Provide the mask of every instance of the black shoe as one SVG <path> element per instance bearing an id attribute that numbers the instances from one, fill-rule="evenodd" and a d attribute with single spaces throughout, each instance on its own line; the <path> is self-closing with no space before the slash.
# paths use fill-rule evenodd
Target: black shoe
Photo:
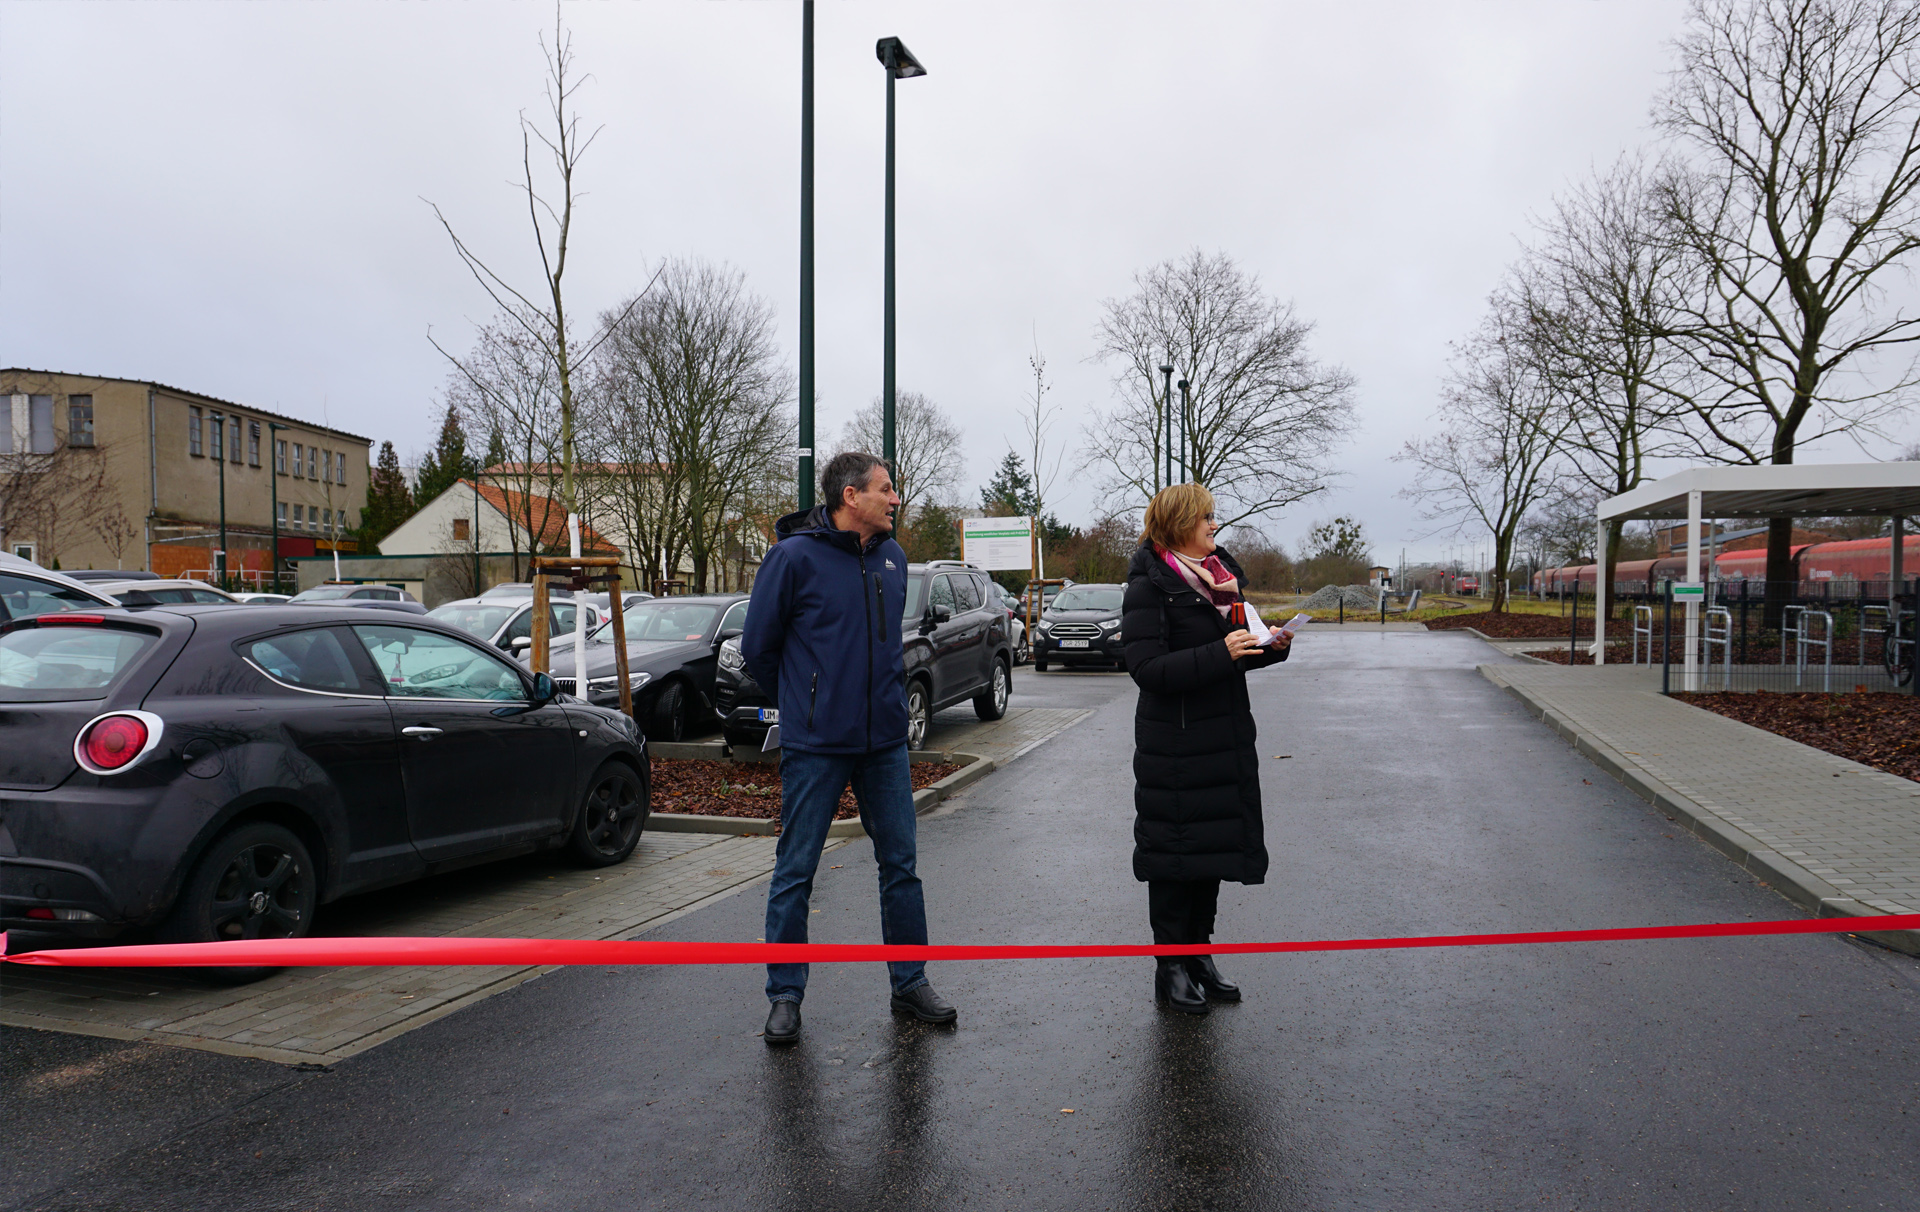
<path id="1" fill-rule="evenodd" d="M 764 1032 L 764 1041 L 769 1045 L 783 1045 L 795 1043 L 801 1035 L 801 1016 L 799 1003 L 789 1000 L 780 1000 L 772 1003 Z"/>
<path id="2" fill-rule="evenodd" d="M 1206 1015 L 1209 1011 L 1207 1000 L 1191 977 L 1184 957 L 1165 957 L 1158 959 L 1155 980 L 1155 994 L 1156 1000 L 1180 1012 L 1197 1015 Z"/>
<path id="3" fill-rule="evenodd" d="M 921 984 L 902 994 L 894 994 L 891 999 L 891 1008 L 896 1012 L 903 1011 L 911 1014 L 922 1022 L 941 1024 L 953 1023 L 957 1018 L 957 1009 L 946 1002 L 927 984 Z"/>
<path id="4" fill-rule="evenodd" d="M 1187 970 L 1194 983 L 1199 987 L 1208 1002 L 1237 1003 L 1243 999 L 1238 986 L 1225 979 L 1218 971 L 1211 955 L 1186 957 Z"/>

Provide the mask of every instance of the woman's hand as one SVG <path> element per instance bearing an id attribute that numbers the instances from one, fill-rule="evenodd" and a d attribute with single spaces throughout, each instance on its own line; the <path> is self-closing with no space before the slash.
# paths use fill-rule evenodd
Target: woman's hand
<path id="1" fill-rule="evenodd" d="M 1286 631 L 1274 630 L 1273 639 L 1269 647 L 1277 651 L 1287 651 L 1290 647 L 1293 635 Z"/>
<path id="2" fill-rule="evenodd" d="M 1240 629 L 1229 633 L 1225 641 L 1229 651 L 1230 658 L 1236 660 L 1256 653 L 1261 646 L 1248 630 Z"/>

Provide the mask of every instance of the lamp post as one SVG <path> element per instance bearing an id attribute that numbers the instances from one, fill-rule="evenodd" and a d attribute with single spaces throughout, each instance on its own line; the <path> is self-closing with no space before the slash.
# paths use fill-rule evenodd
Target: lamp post
<path id="1" fill-rule="evenodd" d="M 280 473 L 278 455 L 279 445 L 275 434 L 288 426 L 269 421 L 269 457 L 268 462 L 270 485 L 270 503 L 272 538 L 272 546 L 270 556 L 270 567 L 273 573 L 273 591 L 278 593 L 280 578 L 278 542 L 280 533 L 277 494 L 277 480 Z"/>
<path id="2" fill-rule="evenodd" d="M 479 482 L 483 460 L 475 459 L 471 464 L 473 471 L 473 517 L 470 537 L 473 544 L 473 595 L 477 597 L 482 593 L 484 588 L 481 584 L 481 573 L 479 520 L 480 486 Z"/>
<path id="3" fill-rule="evenodd" d="M 896 458 L 896 431 L 895 168 L 895 80 L 926 75 L 926 70 L 897 37 L 885 37 L 876 43 L 876 55 L 886 70 L 885 201 L 884 240 L 883 405 L 883 456 L 891 470 Z"/>
<path id="4" fill-rule="evenodd" d="M 814 423 L 815 419 L 813 186 L 814 180 L 814 109 L 813 50 L 814 0 L 803 1 L 800 181 L 800 260 L 797 499 L 800 510 L 810 510 L 814 503 Z"/>
<path id="5" fill-rule="evenodd" d="M 1193 479 L 1189 457 L 1190 436 L 1189 403 L 1189 381 L 1183 377 L 1177 384 L 1181 394 L 1180 423 L 1181 427 L 1180 448 L 1180 459 L 1182 483 Z"/>
<path id="6" fill-rule="evenodd" d="M 1163 386 L 1162 399 L 1165 418 L 1166 453 L 1165 462 L 1165 486 L 1171 486 L 1173 482 L 1172 421 L 1172 396 L 1171 379 L 1174 369 L 1170 362 L 1162 364 L 1159 368 L 1163 376 Z"/>
<path id="7" fill-rule="evenodd" d="M 225 413 L 210 410 L 209 416 L 214 425 L 216 438 L 214 450 L 218 471 L 219 495 L 219 535 L 218 572 L 222 589 L 227 588 L 227 536 L 224 468 L 226 464 L 227 454 L 228 428 Z"/>

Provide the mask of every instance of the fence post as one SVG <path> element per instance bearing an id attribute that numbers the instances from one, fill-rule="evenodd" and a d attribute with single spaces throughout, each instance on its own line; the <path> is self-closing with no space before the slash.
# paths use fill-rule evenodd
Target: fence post
<path id="1" fill-rule="evenodd" d="M 1662 648 L 1663 659 L 1662 678 L 1662 695 L 1670 694 L 1670 688 L 1672 601 L 1671 593 L 1672 583 L 1670 579 L 1663 583 L 1663 598 L 1664 602 Z"/>
<path id="2" fill-rule="evenodd" d="M 1569 617 L 1570 635 L 1569 668 L 1577 663 L 1578 580 L 1574 583 L 1571 600 L 1572 608 Z"/>

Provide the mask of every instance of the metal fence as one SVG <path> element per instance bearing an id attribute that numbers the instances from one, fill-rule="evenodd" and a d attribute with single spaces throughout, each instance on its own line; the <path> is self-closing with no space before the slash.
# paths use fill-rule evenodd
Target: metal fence
<path id="1" fill-rule="evenodd" d="M 1628 663 L 1661 666 L 1663 692 L 1773 691 L 1839 693 L 1900 690 L 1913 693 L 1917 595 L 1910 580 L 1894 595 L 1891 582 L 1775 583 L 1748 580 L 1710 583 L 1702 589 L 1690 628 L 1686 601 L 1676 598 L 1674 583 L 1664 584 L 1658 593 L 1624 592 L 1619 610 L 1629 617 L 1609 626 L 1624 629 Z M 1619 645 L 1610 642 L 1608 660 L 1618 660 Z"/>

